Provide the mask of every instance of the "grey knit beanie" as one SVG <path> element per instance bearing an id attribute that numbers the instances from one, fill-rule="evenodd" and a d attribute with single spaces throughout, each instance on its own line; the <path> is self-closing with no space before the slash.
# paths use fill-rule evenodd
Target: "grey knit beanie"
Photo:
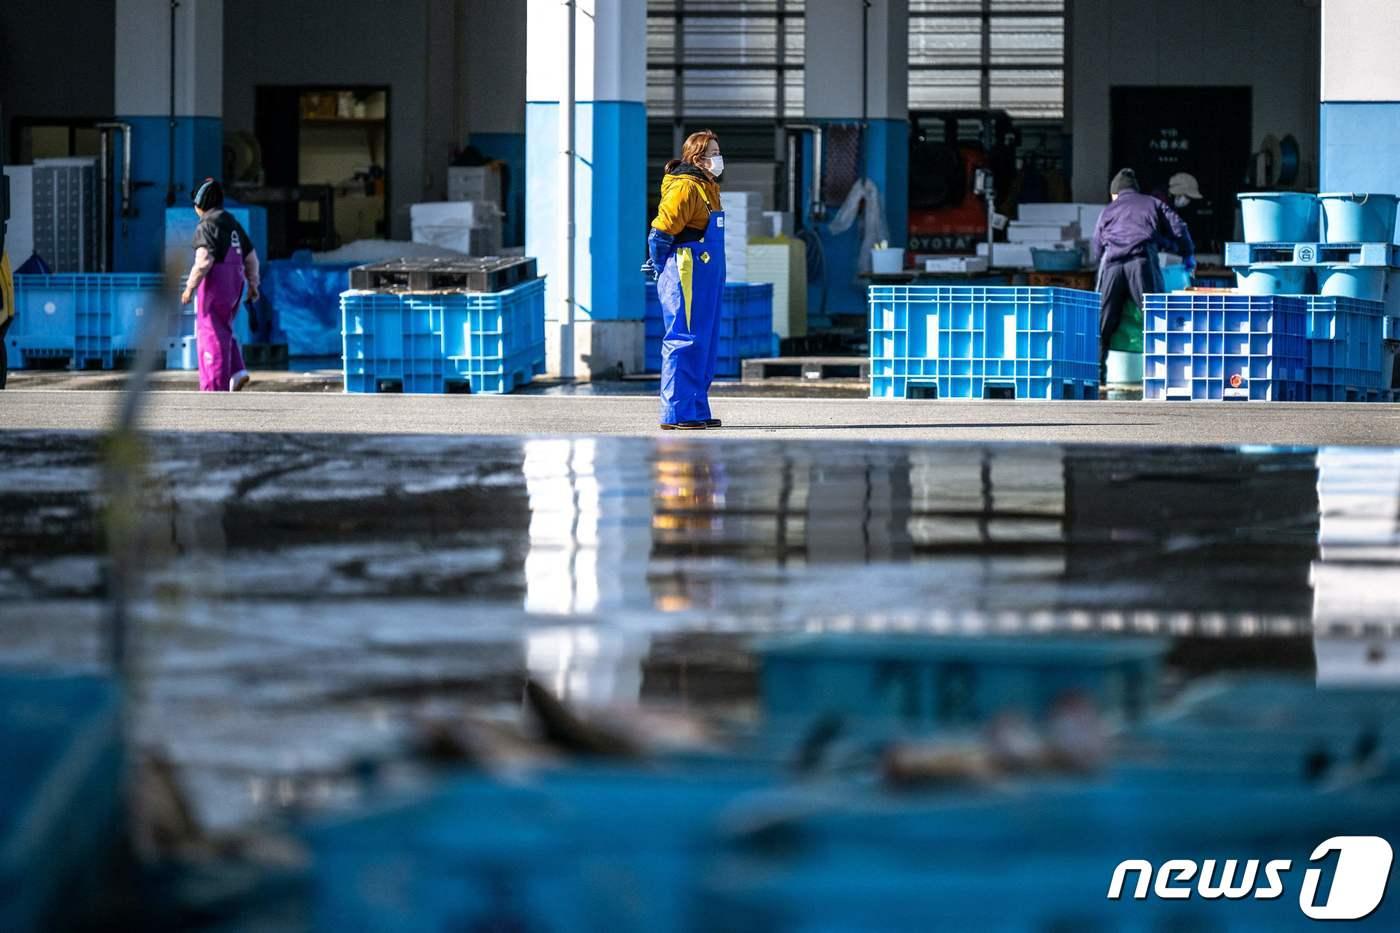
<path id="1" fill-rule="evenodd" d="M 1116 195 L 1125 190 L 1140 191 L 1135 170 L 1128 168 L 1121 169 L 1111 182 L 1110 195 Z"/>

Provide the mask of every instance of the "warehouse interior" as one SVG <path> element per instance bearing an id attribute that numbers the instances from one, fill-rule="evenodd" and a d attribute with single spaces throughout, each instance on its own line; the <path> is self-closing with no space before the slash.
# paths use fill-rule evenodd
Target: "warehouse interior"
<path id="1" fill-rule="evenodd" d="M 373 933 L 1078 933 L 1277 933 L 1337 920 L 1362 933 L 1400 927 L 1400 332 L 1400 0 L 0 0 L 0 749 L 0 925 L 4 930 Z"/>

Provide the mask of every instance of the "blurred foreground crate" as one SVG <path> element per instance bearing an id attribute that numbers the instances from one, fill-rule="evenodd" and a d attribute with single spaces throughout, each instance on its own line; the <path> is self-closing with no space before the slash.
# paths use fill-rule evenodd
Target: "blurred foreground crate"
<path id="1" fill-rule="evenodd" d="M 1144 400 L 1211 400 L 1306 401 L 1308 397 L 1307 303 L 1303 298 L 1294 297 L 1178 293 L 1145 295 L 1144 324 Z"/>
<path id="2" fill-rule="evenodd" d="M 1059 287 L 1036 287 L 876 285 L 869 288 L 871 377 L 871 398 L 1034 399 L 1098 399 L 1098 295 Z"/>
<path id="3" fill-rule="evenodd" d="M 345 391 L 359 393 L 398 391 L 409 393 L 509 393 L 545 371 L 544 280 L 536 279 L 498 293 L 454 292 L 411 293 L 347 291 L 341 297 Z"/>
<path id="4" fill-rule="evenodd" d="M 141 328 L 149 315 L 165 313 L 172 301 L 163 276 L 143 274 L 91 274 L 23 275 L 14 276 L 16 316 L 6 338 L 11 368 L 19 369 L 45 365 L 66 365 L 74 369 L 114 369 L 130 359 L 138 348 Z"/>
<path id="5" fill-rule="evenodd" d="M 0 913 L 6 930 L 57 929 L 91 907 L 100 899 L 124 840 L 125 773 L 119 692 L 113 682 L 95 677 L 33 676 L 11 674 L 0 677 L 0 784 L 5 791 L 0 797 Z"/>

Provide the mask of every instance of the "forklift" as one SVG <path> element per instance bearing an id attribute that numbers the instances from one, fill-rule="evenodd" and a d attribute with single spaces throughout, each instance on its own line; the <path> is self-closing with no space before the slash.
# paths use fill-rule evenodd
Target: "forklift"
<path id="1" fill-rule="evenodd" d="M 912 110 L 910 117 L 909 188 L 909 251 L 919 254 L 973 253 L 978 243 L 988 241 L 989 211 L 983 192 L 1011 192 L 1017 175 L 1016 153 L 1022 139 L 1005 110 Z M 999 212 L 1006 213 L 1004 202 L 997 204 Z"/>

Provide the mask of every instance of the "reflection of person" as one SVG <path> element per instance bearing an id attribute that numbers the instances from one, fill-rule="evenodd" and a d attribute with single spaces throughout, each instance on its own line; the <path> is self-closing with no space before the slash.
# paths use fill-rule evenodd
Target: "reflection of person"
<path id="1" fill-rule="evenodd" d="M 9 258 L 6 252 L 0 251 L 0 391 L 6 387 L 8 362 L 5 340 L 9 328 L 14 319 L 14 289 Z M 5 221 L 0 220 L 0 225 Z"/>
<path id="2" fill-rule="evenodd" d="M 240 391 L 251 379 L 231 329 L 247 282 L 249 302 L 258 300 L 259 289 L 259 262 L 254 245 L 235 217 L 223 210 L 224 198 L 221 185 L 211 178 L 205 180 L 193 194 L 194 208 L 200 219 L 194 238 L 195 258 L 181 301 L 186 304 L 196 297 L 196 330 L 201 391 Z"/>
<path id="3" fill-rule="evenodd" d="M 721 426 L 711 415 L 708 394 L 716 369 L 720 316 L 725 278 L 724 219 L 716 178 L 724 171 L 717 135 L 707 130 L 692 134 L 684 143 L 681 159 L 668 162 L 661 186 L 661 202 L 649 233 L 647 266 L 656 276 L 665 332 L 662 347 L 660 428 L 694 430 Z"/>
<path id="4" fill-rule="evenodd" d="M 1140 192 L 1136 176 L 1132 169 L 1123 169 L 1113 180 L 1110 188 L 1112 201 L 1099 217 L 1091 242 L 1091 259 L 1100 264 L 1098 288 L 1101 300 L 1100 331 L 1100 364 L 1102 381 L 1110 341 L 1120 321 L 1124 306 L 1129 297 L 1142 309 L 1146 292 L 1162 292 L 1165 288 L 1157 253 L 1161 247 L 1180 255 L 1189 274 L 1195 267 L 1195 248 L 1186 224 L 1168 204 Z"/>

